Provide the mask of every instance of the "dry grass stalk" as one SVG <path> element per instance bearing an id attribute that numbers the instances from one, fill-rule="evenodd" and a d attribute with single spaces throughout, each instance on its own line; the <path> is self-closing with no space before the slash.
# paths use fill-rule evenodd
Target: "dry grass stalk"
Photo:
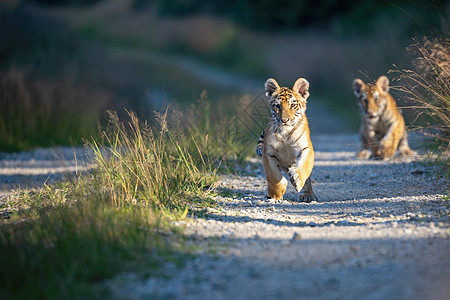
<path id="1" fill-rule="evenodd" d="M 414 44 L 410 46 L 408 50 L 416 56 L 414 63 L 416 70 L 394 70 L 393 72 L 399 73 L 401 79 L 405 80 L 405 84 L 398 89 L 406 94 L 408 99 L 415 104 L 415 108 L 419 109 L 419 115 L 424 113 L 431 119 L 430 126 L 423 128 L 424 134 L 431 136 L 445 143 L 448 151 L 450 139 L 450 40 L 443 38 L 431 38 L 425 37 L 422 42 L 415 40 Z"/>

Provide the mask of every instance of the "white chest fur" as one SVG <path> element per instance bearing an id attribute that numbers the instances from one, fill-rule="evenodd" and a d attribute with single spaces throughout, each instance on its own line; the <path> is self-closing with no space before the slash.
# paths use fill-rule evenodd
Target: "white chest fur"
<path id="1" fill-rule="evenodd" d="M 304 145 L 306 141 L 302 134 L 302 131 L 297 128 L 284 126 L 274 130 L 270 130 L 267 134 L 265 141 L 266 153 L 270 156 L 277 158 L 281 166 L 285 167 L 289 167 L 295 164 L 300 156 L 302 151 L 306 146 Z"/>

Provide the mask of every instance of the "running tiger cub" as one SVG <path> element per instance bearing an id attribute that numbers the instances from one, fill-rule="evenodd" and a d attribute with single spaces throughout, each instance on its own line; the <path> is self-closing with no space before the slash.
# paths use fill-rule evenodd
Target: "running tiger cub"
<path id="1" fill-rule="evenodd" d="M 312 189 L 310 177 L 314 162 L 314 152 L 310 137 L 310 133 L 307 119 L 305 114 L 306 106 L 306 100 L 309 95 L 309 84 L 307 80 L 303 78 L 299 78 L 294 84 L 293 88 L 280 87 L 275 79 L 269 78 L 265 84 L 265 90 L 271 107 L 272 119 L 263 132 L 257 145 L 256 152 L 263 160 L 264 169 L 268 185 L 267 192 L 267 197 L 279 200 L 282 199 L 287 187 L 287 179 L 281 174 L 281 170 L 287 172 L 290 181 L 298 193 L 298 200 L 304 202 L 310 202 L 317 199 Z"/>
<path id="2" fill-rule="evenodd" d="M 375 84 L 366 84 L 360 79 L 353 80 L 353 89 L 354 93 L 358 99 L 363 115 L 360 131 L 360 137 L 362 144 L 362 148 L 357 154 L 357 158 L 362 158 L 387 159 L 393 157 L 397 148 L 402 156 L 416 154 L 408 147 L 407 134 L 403 117 L 397 106 L 395 101 L 389 92 L 389 79 L 385 76 L 380 76 Z"/>

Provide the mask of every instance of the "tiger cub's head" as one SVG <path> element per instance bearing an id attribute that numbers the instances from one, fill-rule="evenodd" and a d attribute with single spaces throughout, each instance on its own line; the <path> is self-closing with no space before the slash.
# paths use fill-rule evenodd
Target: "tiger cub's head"
<path id="1" fill-rule="evenodd" d="M 362 112 L 367 119 L 372 120 L 379 118 L 383 113 L 387 103 L 386 97 L 387 97 L 389 89 L 389 79 L 385 76 L 380 76 L 375 84 L 366 84 L 360 79 L 355 79 L 353 82 L 353 89 L 354 93 L 358 99 Z"/>
<path id="2" fill-rule="evenodd" d="M 303 78 L 299 78 L 294 84 L 292 89 L 285 87 L 280 87 L 275 79 L 269 78 L 265 84 L 265 89 L 271 108 L 273 118 L 275 125 L 288 126 L 292 126 L 302 121 L 302 119 L 306 110 L 306 100 L 309 95 L 309 82 Z"/>

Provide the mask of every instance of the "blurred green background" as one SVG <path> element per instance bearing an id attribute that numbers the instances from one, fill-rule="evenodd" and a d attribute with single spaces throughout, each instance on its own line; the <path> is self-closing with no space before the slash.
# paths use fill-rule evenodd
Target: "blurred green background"
<path id="1" fill-rule="evenodd" d="M 258 1 L 229 0 L 225 1 L 188 0 L 38 0 L 32 1 L 0 0 L 0 151 L 13 151 L 57 145 L 75 145 L 81 143 L 82 139 L 97 135 L 105 122 L 105 110 L 112 109 L 123 115 L 125 109 L 137 111 L 141 118 L 151 119 L 155 110 L 163 111 L 168 104 L 180 111 L 204 104 L 204 97 L 199 95 L 206 89 L 213 120 L 230 117 L 245 106 L 262 90 L 265 79 L 274 76 L 282 86 L 290 86 L 299 77 L 307 77 L 311 86 L 311 102 L 320 102 L 329 111 L 343 117 L 352 129 L 356 131 L 359 123 L 358 107 L 351 90 L 352 80 L 357 77 L 370 81 L 394 68 L 411 68 L 411 58 L 405 48 L 417 38 L 427 35 L 448 33 L 449 2 L 433 0 L 401 1 L 274 0 Z M 414 119 L 414 113 L 404 109 L 407 123 Z M 406 105 L 398 94 L 400 106 Z"/>

